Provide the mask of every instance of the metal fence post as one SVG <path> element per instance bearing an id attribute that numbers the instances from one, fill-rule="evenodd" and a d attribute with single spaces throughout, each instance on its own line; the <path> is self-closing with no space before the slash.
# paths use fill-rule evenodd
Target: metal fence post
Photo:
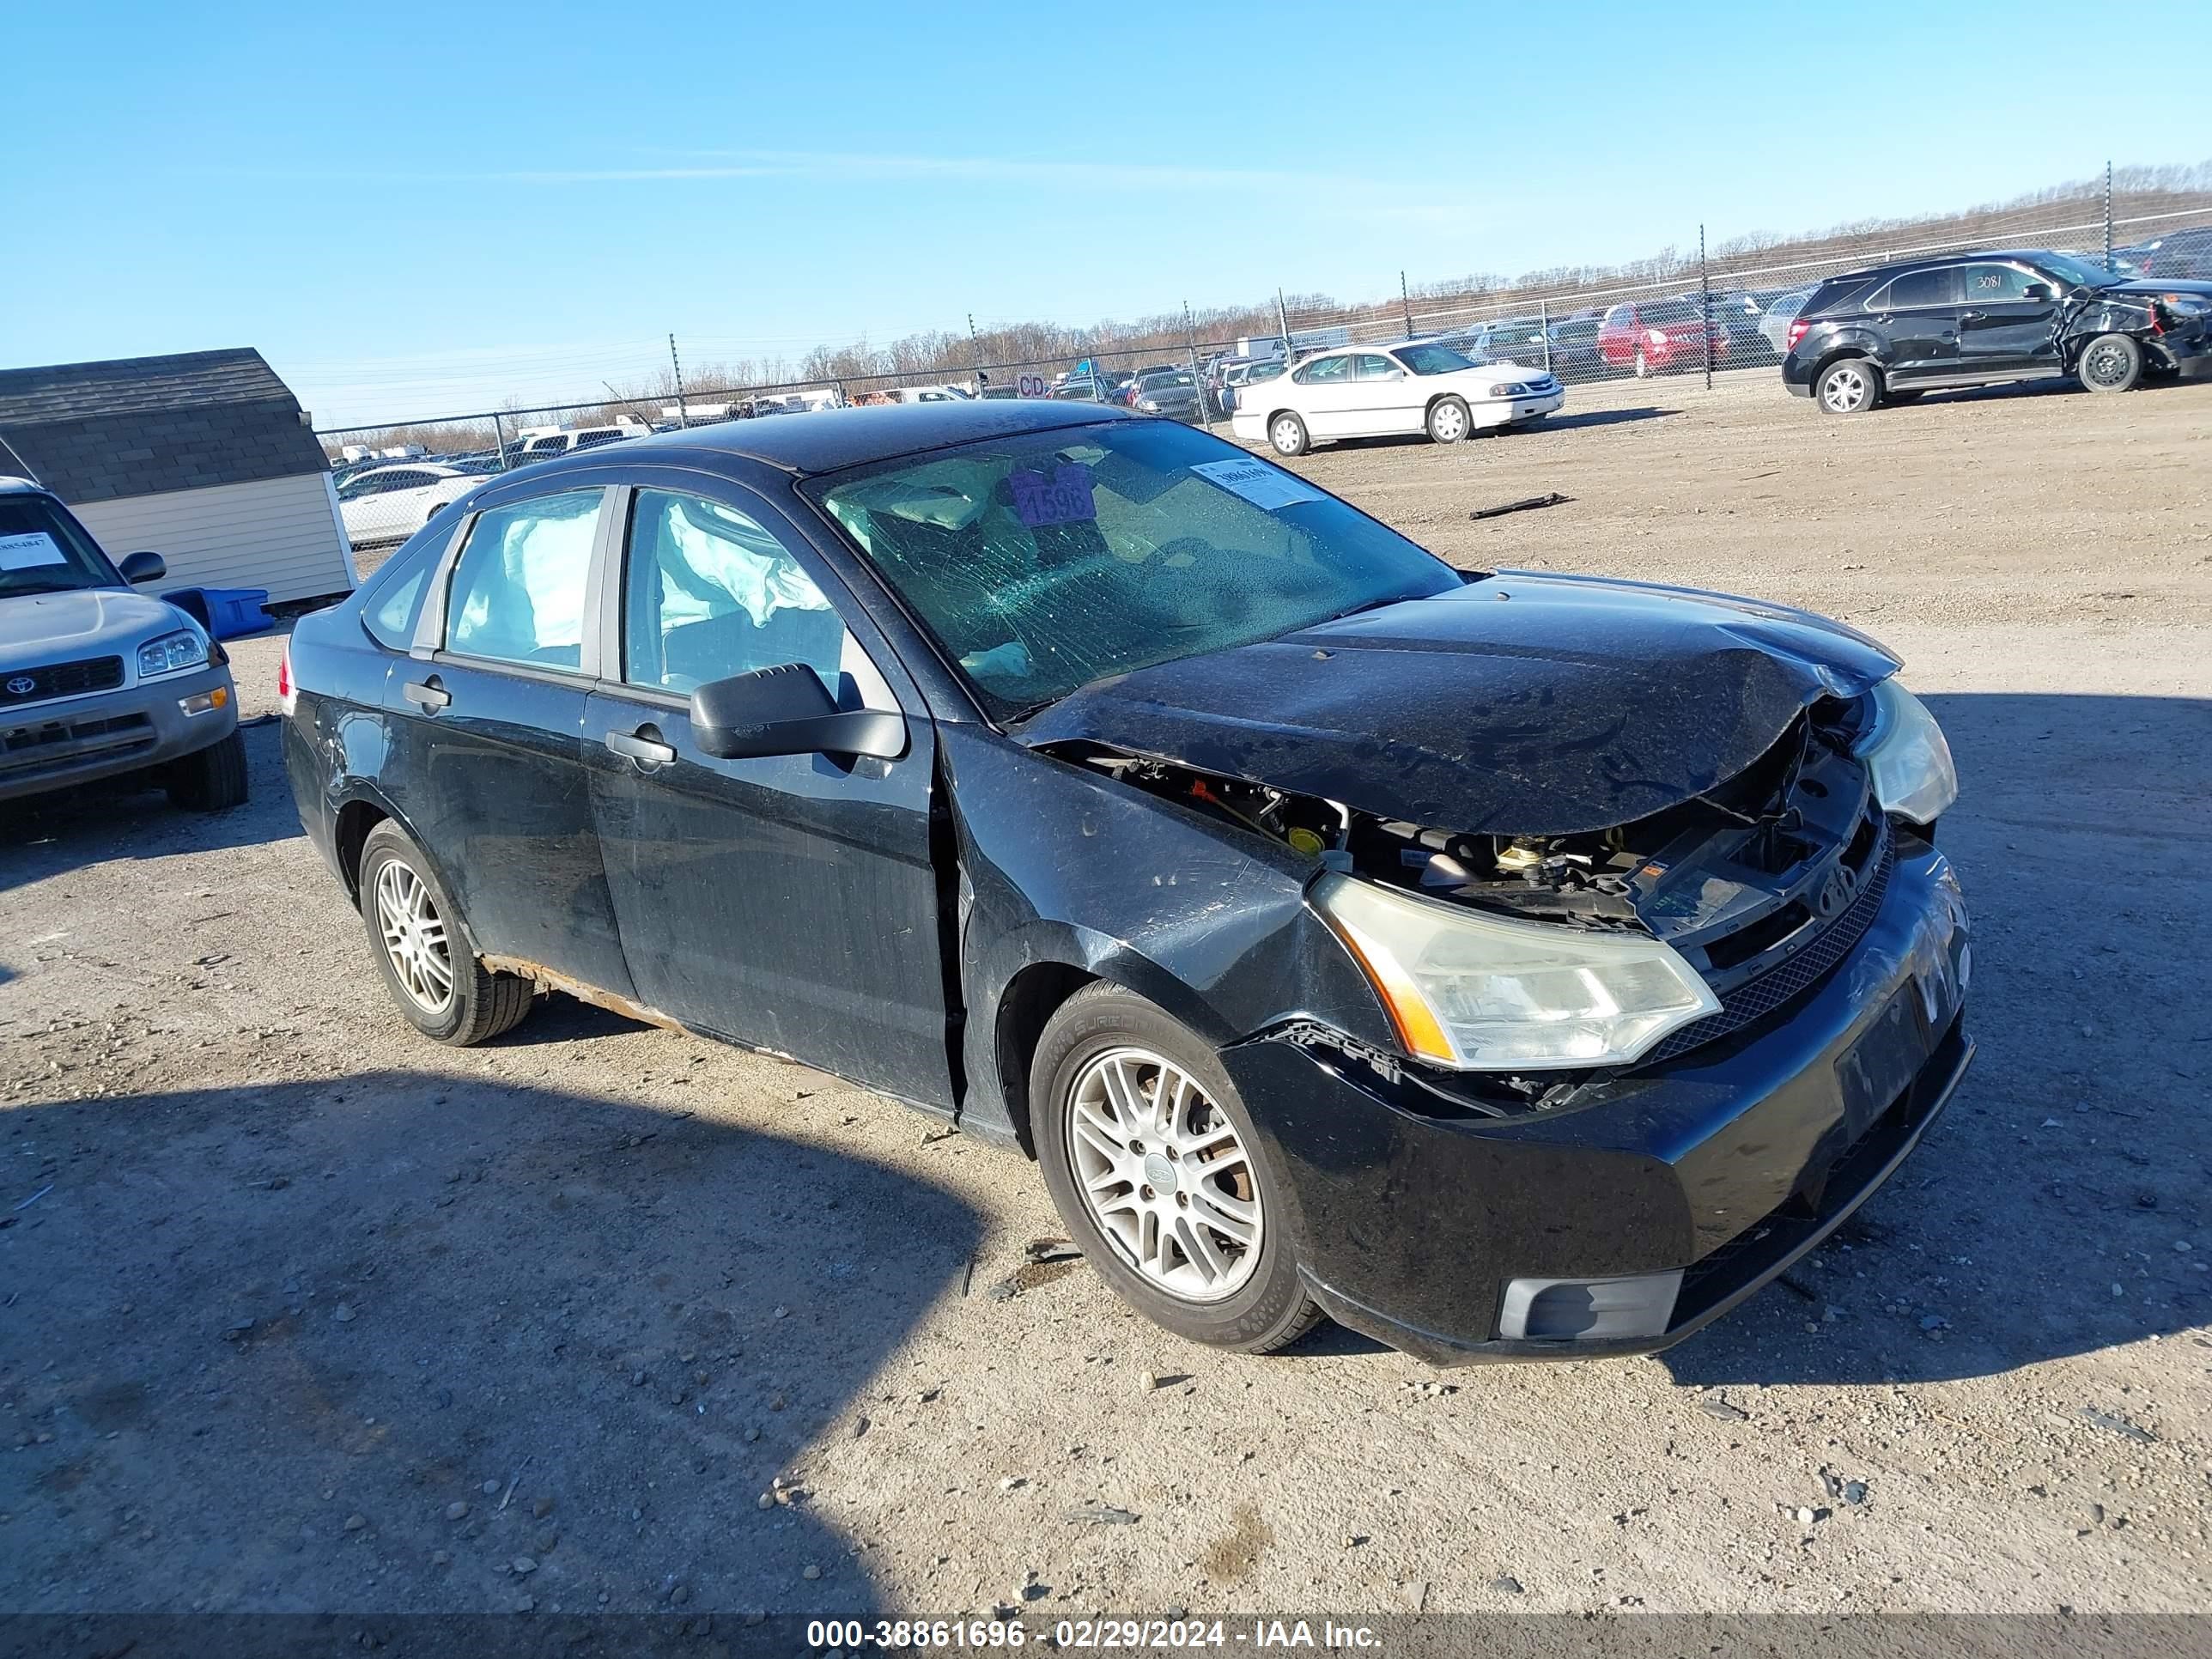
<path id="1" fill-rule="evenodd" d="M 1704 320 L 1705 360 L 1705 381 L 1707 391 L 1711 390 L 1714 355 L 1712 337 L 1712 315 L 1707 260 L 1705 226 L 1701 222 L 1699 228 L 1699 252 L 1701 307 Z"/>
<path id="2" fill-rule="evenodd" d="M 498 471 L 504 471 L 507 465 L 507 447 L 502 416 L 496 410 L 492 416 L 495 434 L 495 452 Z"/>
<path id="3" fill-rule="evenodd" d="M 2113 235 L 2112 164 L 2108 158 L 2105 173 L 2104 206 L 2104 263 L 2108 270 L 2112 270 Z"/>
<path id="4" fill-rule="evenodd" d="M 1401 273 L 1401 303 L 1406 334 L 1409 339 L 1414 333 L 1413 321 L 1410 308 L 1410 300 L 1406 272 L 1402 268 Z"/>
<path id="5" fill-rule="evenodd" d="M 1281 330 L 1284 360 L 1287 364 L 1293 353 L 1282 289 L 1279 287 L 1278 295 L 1279 325 Z"/>
<path id="6" fill-rule="evenodd" d="M 1553 373 L 1552 344 L 1549 331 L 1547 299 L 1540 298 L 1540 327 L 1543 342 L 1543 365 L 1547 374 Z"/>

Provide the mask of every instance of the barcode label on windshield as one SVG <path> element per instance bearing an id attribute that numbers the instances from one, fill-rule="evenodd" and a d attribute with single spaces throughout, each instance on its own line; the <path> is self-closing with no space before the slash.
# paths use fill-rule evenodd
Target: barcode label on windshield
<path id="1" fill-rule="evenodd" d="M 1191 471 L 1263 509 L 1274 510 L 1301 503 L 1324 500 L 1322 494 L 1287 472 L 1259 460 L 1232 459 L 1193 465 Z"/>

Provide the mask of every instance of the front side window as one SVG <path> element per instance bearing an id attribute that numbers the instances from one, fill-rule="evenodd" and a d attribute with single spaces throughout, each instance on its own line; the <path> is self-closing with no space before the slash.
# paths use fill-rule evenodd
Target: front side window
<path id="1" fill-rule="evenodd" d="M 2039 281 L 2015 266 L 1996 264 L 1973 264 L 1964 267 L 1963 299 L 1968 305 L 2021 301 L 2027 298 L 2026 289 L 2032 281 Z"/>
<path id="2" fill-rule="evenodd" d="M 1347 356 L 1330 356 L 1316 359 L 1296 370 L 1291 377 L 1297 383 L 1310 385 L 1334 385 L 1346 383 L 1350 378 L 1352 358 Z"/>
<path id="3" fill-rule="evenodd" d="M 846 645 L 845 629 L 829 601 L 795 558 L 752 517 L 723 503 L 672 492 L 641 489 L 635 495 L 629 534 L 623 613 L 624 678 L 629 684 L 686 694 L 702 684 L 766 667 L 801 661 L 813 668 L 833 694 L 838 690 Z"/>
<path id="4" fill-rule="evenodd" d="M 1386 526 L 1280 468 L 1189 428 L 1164 422 L 1116 422 L 1004 438 L 816 481 L 805 489 L 964 671 L 995 716 L 1009 719 L 1100 678 L 1267 639 L 1391 599 L 1445 592 L 1462 585 L 1459 574 Z"/>
<path id="5" fill-rule="evenodd" d="M 451 578 L 445 647 L 452 652 L 527 665 L 573 671 L 580 668 L 583 617 L 590 559 L 602 506 L 603 492 L 596 489 L 547 496 L 485 511 L 477 516 Z"/>
<path id="6" fill-rule="evenodd" d="M 0 598 L 124 585 L 120 576 L 99 547 L 66 514 L 40 495 L 0 494 Z"/>
<path id="7" fill-rule="evenodd" d="M 1615 329 L 1634 326 L 1635 317 L 1632 307 L 1624 303 L 1609 308 L 1602 319 L 1602 327 Z"/>

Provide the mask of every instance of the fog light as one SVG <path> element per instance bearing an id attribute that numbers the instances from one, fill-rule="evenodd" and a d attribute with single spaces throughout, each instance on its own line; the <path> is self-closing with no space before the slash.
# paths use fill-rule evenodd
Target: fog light
<path id="1" fill-rule="evenodd" d="M 193 695 L 179 699 L 179 707 L 186 716 L 196 716 L 219 709 L 226 706 L 228 701 L 228 688 L 218 686 L 208 691 Z"/>
<path id="2" fill-rule="evenodd" d="M 1503 1340 L 1595 1340 L 1661 1335 L 1668 1329 L 1683 1275 L 1681 1269 L 1655 1273 L 1584 1280 L 1528 1278 L 1513 1279 L 1507 1286 L 1498 1332 Z"/>

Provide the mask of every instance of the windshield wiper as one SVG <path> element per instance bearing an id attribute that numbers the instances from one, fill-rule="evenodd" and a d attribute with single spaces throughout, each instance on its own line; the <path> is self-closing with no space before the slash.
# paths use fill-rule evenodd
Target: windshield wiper
<path id="1" fill-rule="evenodd" d="M 1327 617 L 1324 622 L 1331 623 L 1367 612 L 1428 596 L 1421 594 L 1395 594 L 1361 602 Z"/>

